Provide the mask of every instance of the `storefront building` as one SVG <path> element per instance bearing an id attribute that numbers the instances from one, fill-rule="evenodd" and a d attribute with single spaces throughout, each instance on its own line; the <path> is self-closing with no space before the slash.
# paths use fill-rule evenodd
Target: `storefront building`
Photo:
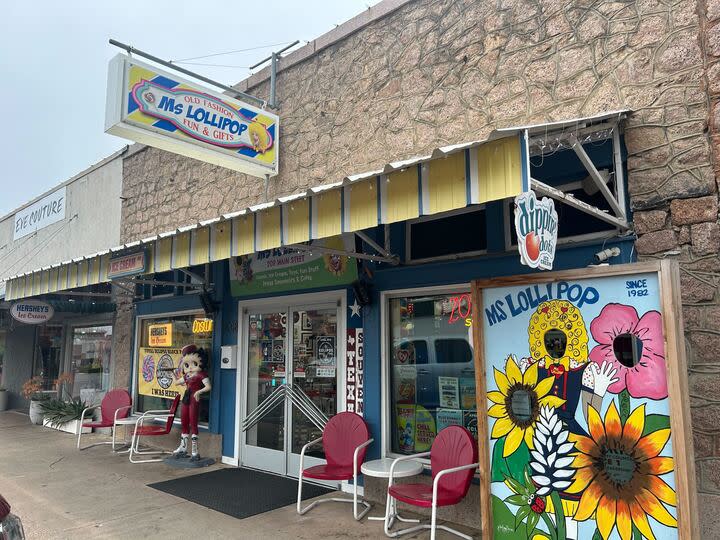
<path id="1" fill-rule="evenodd" d="M 112 155 L 16 210 L 0 221 L 0 275 L 5 280 L 11 276 L 38 268 L 46 268 L 45 277 L 30 285 L 35 303 L 3 301 L 0 310 L 0 385 L 9 391 L 9 408 L 19 408 L 28 405 L 21 393 L 22 384 L 32 378 L 39 378 L 42 390 L 54 394 L 58 393 L 58 380 L 66 381 L 65 390 L 74 397 L 81 397 L 88 402 L 99 400 L 105 391 L 112 388 L 114 305 L 109 285 L 92 286 L 87 283 L 93 269 L 87 267 L 73 278 L 76 284 L 87 284 L 76 291 L 65 290 L 71 276 L 59 274 L 59 263 L 81 257 L 90 252 L 108 248 L 119 243 L 122 175 L 122 160 L 126 149 Z M 48 310 L 39 316 L 35 309 Z M 6 280 L 3 284 L 3 294 L 7 293 Z"/>
<path id="2" fill-rule="evenodd" d="M 149 147 L 124 158 L 121 257 L 143 252 L 144 270 L 117 282 L 129 293 L 118 297 L 115 330 L 133 338 L 114 345 L 114 386 L 132 387 L 135 412 L 155 407 L 176 390 L 155 375 L 160 363 L 175 365 L 180 348 L 191 342 L 211 348 L 213 391 L 201 415 L 203 452 L 220 455 L 225 463 L 296 476 L 299 447 L 316 436 L 324 419 L 344 409 L 362 412 L 375 439 L 369 457 L 394 456 L 428 450 L 435 433 L 445 425 L 460 424 L 477 431 L 471 280 L 531 273 L 520 261 L 513 215 L 514 197 L 530 189 L 555 200 L 559 235 L 552 270 L 581 269 L 605 260 L 611 265 L 651 259 L 679 260 L 688 359 L 699 512 L 704 539 L 713 537 L 719 496 L 720 437 L 713 419 L 720 411 L 713 396 L 720 383 L 715 365 L 718 250 L 717 169 L 718 11 L 712 2 L 684 2 L 668 10 L 642 2 L 598 5 L 593 11 L 577 4 L 438 2 L 386 0 L 280 61 L 277 86 L 280 123 L 279 174 L 266 181 Z M 477 526 L 477 489 L 446 518 Z M 237 86 L 253 95 L 269 97 L 268 70 L 262 71 Z M 540 304 L 543 294 L 531 291 L 509 309 L 522 311 Z M 584 290 L 568 287 L 558 299 L 579 304 Z M 27 297 L 27 275 L 12 283 L 12 295 Z M 366 481 L 366 493 L 382 499 L 383 483 Z M 527 336 L 507 335 L 507 341 L 527 341 Z"/>

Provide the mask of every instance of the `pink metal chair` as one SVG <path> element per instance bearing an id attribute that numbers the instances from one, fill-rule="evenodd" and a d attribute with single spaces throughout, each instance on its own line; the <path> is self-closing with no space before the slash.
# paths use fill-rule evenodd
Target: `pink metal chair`
<path id="1" fill-rule="evenodd" d="M 84 450 L 96 446 L 106 444 L 111 444 L 112 451 L 116 451 L 116 434 L 117 420 L 126 418 L 130 412 L 132 400 L 130 395 L 127 390 L 121 389 L 114 389 L 106 393 L 102 400 L 100 405 L 85 408 L 78 423 L 77 444 L 77 450 Z M 112 441 L 99 442 L 81 448 L 81 437 L 83 428 L 112 428 Z M 85 423 L 85 416 L 87 412 L 98 408 L 99 406 L 101 410 L 101 420 L 97 422 L 93 422 Z"/>
<path id="2" fill-rule="evenodd" d="M 437 435 L 429 452 L 406 456 L 396 459 L 391 466 L 388 484 L 385 523 L 385 532 L 388 537 L 394 537 L 415 532 L 422 529 L 431 529 L 431 540 L 435 540 L 436 529 L 441 529 L 468 540 L 473 538 L 445 525 L 437 525 L 437 507 L 454 505 L 458 503 L 466 496 L 475 471 L 479 467 L 477 443 L 470 432 L 462 426 L 448 426 Z M 394 470 L 398 462 L 430 456 L 431 468 L 433 480 L 432 485 L 419 483 L 401 484 L 393 484 Z M 417 507 L 432 508 L 431 524 L 422 524 L 393 532 L 389 531 L 392 526 L 391 515 L 397 515 L 397 500 Z"/>
<path id="3" fill-rule="evenodd" d="M 170 434 L 181 397 L 179 393 L 174 399 L 169 410 L 150 410 L 143 413 L 138 419 L 135 425 L 131 442 L 129 454 L 129 460 L 133 463 L 142 463 L 162 461 L 162 458 L 139 459 L 133 459 L 133 455 L 146 455 L 171 454 L 171 451 L 155 450 L 139 450 L 140 436 L 158 436 Z M 151 421 L 159 417 L 167 418 L 164 424 L 144 424 L 147 419 Z"/>
<path id="4" fill-rule="evenodd" d="M 356 520 L 362 519 L 370 509 L 369 503 L 358 499 L 357 487 L 358 483 L 358 472 L 365 458 L 366 448 L 374 441 L 369 436 L 369 430 L 363 418 L 353 412 L 342 412 L 330 418 L 325 426 L 322 437 L 308 443 L 301 449 L 298 482 L 297 512 L 302 515 L 320 503 L 331 502 L 353 503 L 353 515 Z M 303 478 L 325 481 L 340 481 L 352 479 L 354 484 L 354 493 L 352 499 L 344 498 L 327 498 L 314 501 L 305 508 L 301 508 Z M 307 468 L 303 467 L 305 453 L 308 448 L 321 442 L 325 453 L 327 463 Z M 358 514 L 358 502 L 366 508 Z"/>

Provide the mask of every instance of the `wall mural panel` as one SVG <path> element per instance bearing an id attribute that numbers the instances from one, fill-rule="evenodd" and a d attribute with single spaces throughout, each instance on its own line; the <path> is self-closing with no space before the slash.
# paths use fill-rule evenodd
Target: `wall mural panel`
<path id="1" fill-rule="evenodd" d="M 495 539 L 619 539 L 650 538 L 665 539 L 678 538 L 677 474 L 687 474 L 676 465 L 668 392 L 668 377 L 659 272 L 631 274 L 483 288 L 476 316 L 482 317 L 482 354 L 485 366 L 487 443 L 493 530 Z"/>

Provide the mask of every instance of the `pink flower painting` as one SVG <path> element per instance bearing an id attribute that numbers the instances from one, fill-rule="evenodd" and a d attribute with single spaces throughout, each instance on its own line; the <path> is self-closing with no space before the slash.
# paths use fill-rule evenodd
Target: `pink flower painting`
<path id="1" fill-rule="evenodd" d="M 619 393 L 626 389 L 633 398 L 665 399 L 668 395 L 662 317 L 658 311 L 648 311 L 641 318 L 633 306 L 613 303 L 606 305 L 590 325 L 591 334 L 598 345 L 594 347 L 590 353 L 590 360 L 600 365 L 604 362 L 611 363 L 616 370 L 619 380 L 608 387 L 608 392 Z M 637 362 L 621 362 L 615 353 L 624 337 L 626 343 L 635 342 L 633 355 Z M 620 336 L 620 343 L 615 340 Z"/>

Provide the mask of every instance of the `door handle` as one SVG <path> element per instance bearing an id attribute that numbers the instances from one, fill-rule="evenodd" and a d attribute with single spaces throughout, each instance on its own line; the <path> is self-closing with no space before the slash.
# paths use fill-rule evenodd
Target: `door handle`
<path id="1" fill-rule="evenodd" d="M 421 370 L 417 370 L 417 373 L 423 375 L 428 375 L 429 373 L 429 371 L 424 369 L 419 369 Z"/>

